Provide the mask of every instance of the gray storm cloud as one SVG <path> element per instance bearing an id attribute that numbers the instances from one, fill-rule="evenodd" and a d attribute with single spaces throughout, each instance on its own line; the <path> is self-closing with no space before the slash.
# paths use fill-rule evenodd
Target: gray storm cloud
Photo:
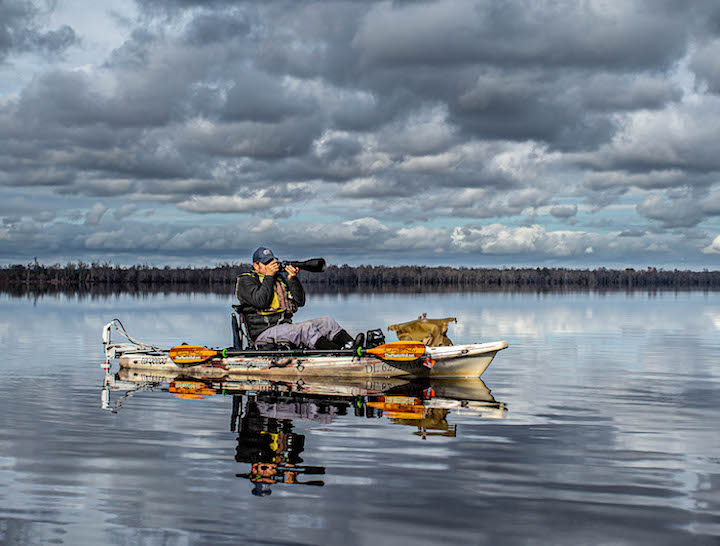
<path id="1" fill-rule="evenodd" d="M 36 52 L 46 54 L 56 54 L 60 53 L 77 42 L 78 38 L 73 28 L 67 25 L 63 25 L 56 28 L 43 28 L 42 21 L 47 15 L 48 4 L 30 2 L 19 0 L 4 0 L 0 7 L 0 61 L 16 53 Z"/>
<path id="2" fill-rule="evenodd" d="M 89 226 L 95 226 L 99 224 L 102 218 L 108 209 L 100 203 L 95 203 L 85 216 L 85 224 Z"/>
<path id="3" fill-rule="evenodd" d="M 101 31 L 77 14 L 62 12 L 67 24 L 50 24 L 56 4 L 11 1 L 0 4 L 0 61 L 7 67 L 0 91 L 0 241 L 0 259 L 7 262 L 27 255 L 123 255 L 130 261 L 169 252 L 225 257 L 265 242 L 349 261 L 503 263 L 550 261 L 570 265 L 639 259 L 659 263 L 713 265 L 720 224 L 718 133 L 720 10 L 715 2 L 633 1 L 626 2 L 445 0 L 422 2 L 332 2 L 142 0 L 117 3 L 115 16 L 107 16 L 104 48 L 91 46 Z"/>

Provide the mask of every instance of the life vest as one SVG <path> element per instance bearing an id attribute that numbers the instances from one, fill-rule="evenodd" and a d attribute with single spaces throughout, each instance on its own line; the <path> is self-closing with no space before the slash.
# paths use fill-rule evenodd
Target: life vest
<path id="1" fill-rule="evenodd" d="M 293 315 L 297 311 L 298 307 L 286 283 L 282 277 L 278 276 L 275 281 L 273 298 L 268 308 L 257 310 L 257 313 L 264 316 L 285 313 L 288 317 Z M 265 275 L 254 272 L 242 273 L 241 276 L 249 275 L 254 277 L 262 284 Z"/>

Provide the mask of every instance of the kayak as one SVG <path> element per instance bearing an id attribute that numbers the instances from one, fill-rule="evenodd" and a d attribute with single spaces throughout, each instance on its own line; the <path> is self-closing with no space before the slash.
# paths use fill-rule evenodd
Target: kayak
<path id="1" fill-rule="evenodd" d="M 426 377 L 477 378 L 481 376 L 499 351 L 508 347 L 508 342 L 502 341 L 446 346 L 424 347 L 421 356 L 412 360 L 397 360 L 392 356 L 378 356 L 369 352 L 360 356 L 346 351 L 338 351 L 334 354 L 313 354 L 318 353 L 332 353 L 332 351 L 282 351 L 259 351 L 254 355 L 252 350 L 236 351 L 211 350 L 214 355 L 203 362 L 195 363 L 178 362 L 172 358 L 171 349 L 164 349 L 138 342 L 129 337 L 119 321 L 115 320 L 103 327 L 103 338 L 107 368 L 115 358 L 120 368 L 138 370 L 151 374 L 189 373 L 196 377 L 215 378 L 231 375 L 259 375 L 281 377 L 325 376 L 330 377 Z M 127 338 L 127 342 L 115 343 L 110 339 L 113 325 Z M 382 347 L 388 347 L 402 342 L 393 342 Z"/>
<path id="2" fill-rule="evenodd" d="M 507 341 L 461 345 L 446 347 L 426 347 L 426 359 L 407 362 L 385 361 L 375 357 L 355 357 L 351 355 L 303 356 L 251 356 L 215 357 L 204 363 L 188 365 L 175 363 L 166 351 L 149 351 L 136 348 L 115 347 L 115 355 L 118 359 L 119 367 L 154 372 L 176 372 L 185 371 L 201 377 L 219 377 L 229 374 L 256 374 L 284 376 L 381 377 L 413 376 L 456 377 L 480 377 L 493 360 L 497 352 L 508 347 Z M 435 361 L 431 368 L 425 365 L 427 358 Z"/>

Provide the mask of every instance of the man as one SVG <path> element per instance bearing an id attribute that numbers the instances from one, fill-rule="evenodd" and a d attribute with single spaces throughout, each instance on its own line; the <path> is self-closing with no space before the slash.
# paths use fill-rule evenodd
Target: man
<path id="1" fill-rule="evenodd" d="M 239 275 L 236 287 L 236 295 L 241 303 L 241 309 L 245 317 L 249 336 L 257 342 L 290 341 L 294 346 L 329 350 L 360 345 L 363 341 L 359 336 L 354 344 L 353 339 L 332 317 L 325 316 L 294 324 L 291 319 L 297 309 L 305 305 L 305 293 L 298 276 L 298 269 L 290 265 L 286 266 L 284 272 L 280 272 L 280 264 L 270 249 L 261 246 L 252 254 L 253 272 Z"/>

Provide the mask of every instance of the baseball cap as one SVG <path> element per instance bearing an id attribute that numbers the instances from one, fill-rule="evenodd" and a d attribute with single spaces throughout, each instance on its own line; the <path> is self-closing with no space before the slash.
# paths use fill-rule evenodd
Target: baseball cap
<path id="1" fill-rule="evenodd" d="M 265 247 L 260 247 L 253 253 L 252 260 L 254 264 L 259 262 L 264 264 L 268 263 L 276 258 L 271 250 Z"/>

